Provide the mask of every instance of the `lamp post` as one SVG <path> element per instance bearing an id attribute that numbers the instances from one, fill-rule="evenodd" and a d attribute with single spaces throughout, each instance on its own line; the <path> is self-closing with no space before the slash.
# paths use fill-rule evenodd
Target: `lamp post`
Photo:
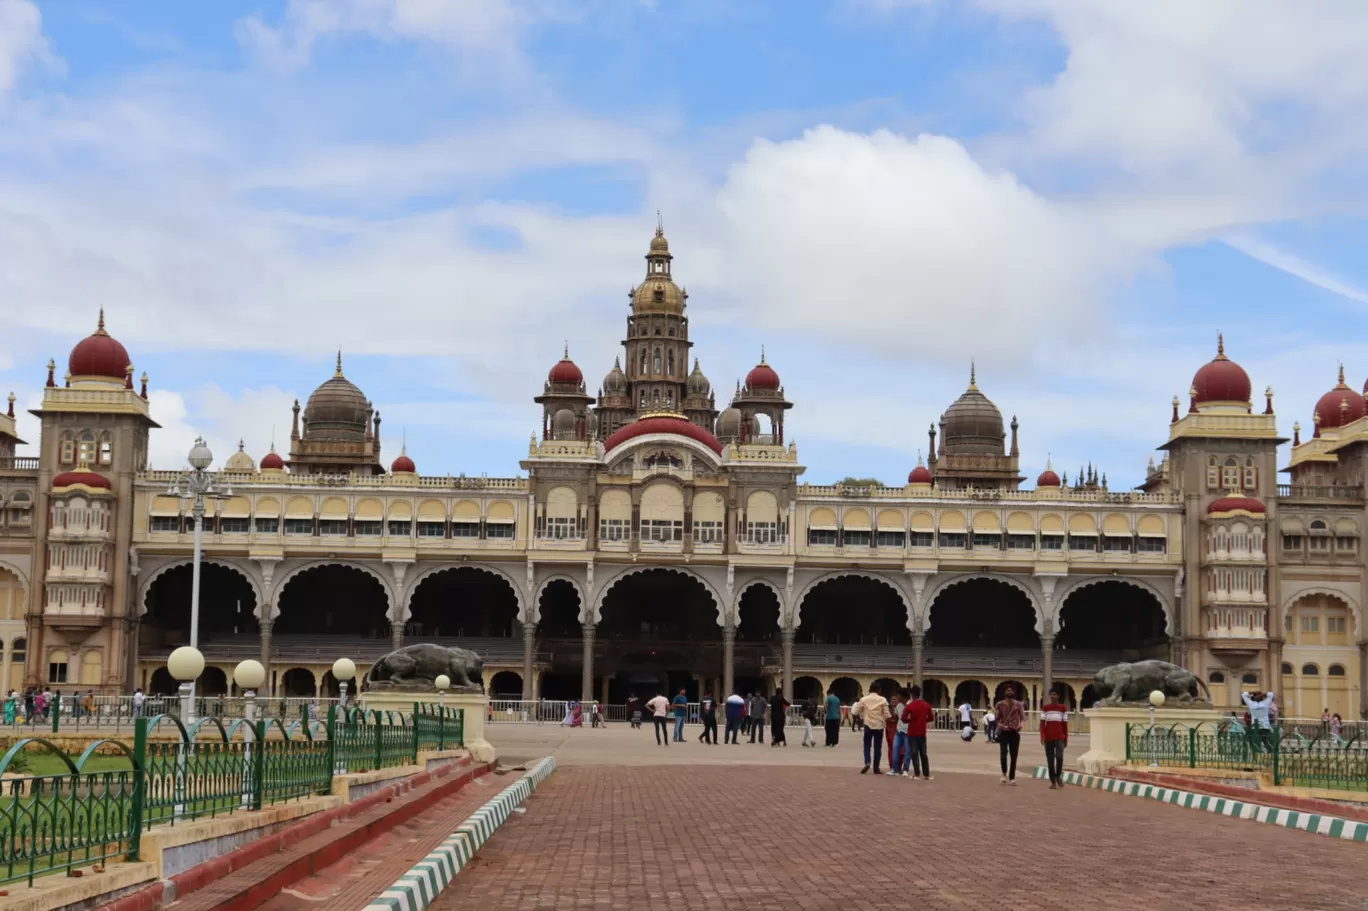
<path id="1" fill-rule="evenodd" d="M 1156 709 L 1163 706 L 1166 701 L 1166 696 L 1162 691 L 1156 689 L 1150 693 L 1148 698 L 1150 722 L 1149 727 L 1149 736 L 1151 743 L 1151 766 L 1158 766 L 1158 746 L 1155 728 L 1155 721 Z"/>
<path id="2" fill-rule="evenodd" d="M 351 659 L 343 657 L 336 660 L 332 667 L 333 676 L 338 681 L 340 698 L 339 703 L 341 708 L 346 709 L 348 684 L 356 675 L 356 665 Z"/>
<path id="3" fill-rule="evenodd" d="M 450 680 L 448 676 L 444 674 L 436 677 L 434 683 L 439 695 L 439 706 L 444 708 L 445 694 L 450 685 Z"/>
<path id="4" fill-rule="evenodd" d="M 231 496 L 231 489 L 226 486 L 220 489 L 215 475 L 207 471 L 213 460 L 213 454 L 202 437 L 197 437 L 187 457 L 191 470 L 181 477 L 168 491 L 168 496 L 191 499 L 194 522 L 190 624 L 190 648 L 198 649 L 199 615 L 199 602 L 203 529 L 206 498 L 223 499 Z M 193 679 L 189 684 L 191 697 L 193 697 Z"/>
<path id="5" fill-rule="evenodd" d="M 234 670 L 233 678 L 238 687 L 244 691 L 245 707 L 244 712 L 248 725 L 248 732 L 245 737 L 242 793 L 241 804 L 244 809 L 252 808 L 253 804 L 252 743 L 255 738 L 255 692 L 264 682 L 266 675 L 265 669 L 261 663 L 255 660 L 248 659 L 239 663 Z"/>
<path id="6" fill-rule="evenodd" d="M 177 648 L 168 657 L 167 668 L 173 678 L 180 682 L 179 691 L 181 702 L 181 712 L 182 724 L 188 724 L 194 721 L 194 682 L 202 672 L 205 666 L 204 656 L 192 645 Z"/>

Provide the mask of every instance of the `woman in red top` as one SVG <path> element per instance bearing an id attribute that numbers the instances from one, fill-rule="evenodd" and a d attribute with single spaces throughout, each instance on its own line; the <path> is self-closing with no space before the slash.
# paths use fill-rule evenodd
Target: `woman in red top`
<path id="1" fill-rule="evenodd" d="M 1064 750 L 1067 746 L 1068 732 L 1068 706 L 1060 702 L 1060 691 L 1052 687 L 1049 692 L 1049 702 L 1041 708 L 1040 738 L 1045 750 L 1049 775 L 1051 782 L 1050 789 L 1058 789 L 1063 787 L 1062 775 Z"/>

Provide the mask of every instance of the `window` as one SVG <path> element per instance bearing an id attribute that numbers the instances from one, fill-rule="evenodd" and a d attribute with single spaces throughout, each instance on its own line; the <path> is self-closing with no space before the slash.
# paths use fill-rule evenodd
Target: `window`
<path id="1" fill-rule="evenodd" d="M 480 526 L 478 522 L 451 522 L 451 538 L 478 539 L 480 535 Z"/>
<path id="2" fill-rule="evenodd" d="M 493 539 L 511 539 L 514 537 L 515 523 L 511 522 L 488 522 L 486 525 L 486 538 Z"/>
<path id="3" fill-rule="evenodd" d="M 1219 470 L 1217 457 L 1213 456 L 1208 459 L 1207 476 L 1207 486 L 1211 489 L 1217 489 L 1219 486 Z"/>
<path id="4" fill-rule="evenodd" d="M 921 532 L 915 531 L 910 533 L 910 546 L 916 548 L 930 548 L 934 546 L 934 533 L 930 532 Z"/>
<path id="5" fill-rule="evenodd" d="M 378 537 L 382 534 L 383 523 L 379 521 L 356 521 L 354 524 L 354 535 L 358 537 Z"/>
<path id="6" fill-rule="evenodd" d="M 1351 554 L 1357 552 L 1357 538 L 1350 536 L 1335 536 L 1335 548 L 1337 552 Z"/>
<path id="7" fill-rule="evenodd" d="M 1104 551 L 1111 553 L 1128 553 L 1132 551 L 1132 539 L 1128 537 L 1114 536 L 1106 536 L 1103 541 Z"/>
<path id="8" fill-rule="evenodd" d="M 112 464 L 112 446 L 109 432 L 105 432 L 101 436 L 99 448 L 99 463 L 103 466 L 108 466 Z"/>
<path id="9" fill-rule="evenodd" d="M 1301 672 L 1303 676 L 1319 676 L 1319 669 L 1317 665 L 1309 663 L 1302 666 Z"/>
<path id="10" fill-rule="evenodd" d="M 629 539 L 629 520 L 623 519 L 600 519 L 600 539 L 606 541 L 624 541 Z"/>
<path id="11" fill-rule="evenodd" d="M 1327 523 L 1323 520 L 1313 520 L 1310 524 L 1310 529 L 1313 531 L 1324 531 L 1328 530 Z"/>
<path id="12" fill-rule="evenodd" d="M 153 532 L 165 532 L 176 533 L 180 532 L 181 520 L 179 516 L 153 516 L 151 519 L 151 526 L 150 530 Z"/>
<path id="13" fill-rule="evenodd" d="M 876 534 L 876 546 L 900 549 L 904 547 L 906 536 L 904 531 L 878 531 Z"/>
<path id="14" fill-rule="evenodd" d="M 560 540 L 574 539 L 579 537 L 576 525 L 576 519 L 569 517 L 559 517 L 557 518 L 546 518 L 545 538 Z"/>
<path id="15" fill-rule="evenodd" d="M 1141 553 L 1166 553 L 1166 538 L 1160 537 L 1141 537 L 1136 539 L 1136 552 Z"/>
<path id="16" fill-rule="evenodd" d="M 647 540 L 655 542 L 673 542 L 682 541 L 683 527 L 682 521 L 660 520 L 642 520 L 641 525 L 642 540 Z"/>
<path id="17" fill-rule="evenodd" d="M 346 519 L 323 519 L 318 522 L 319 535 L 324 536 L 346 536 L 348 533 L 348 524 Z M 289 531 L 288 526 L 289 519 L 287 522 L 287 532 Z"/>
<path id="18" fill-rule="evenodd" d="M 1290 632 L 1293 630 L 1293 618 L 1290 613 L 1284 616 L 1284 625 L 1285 631 Z"/>
<path id="19" fill-rule="evenodd" d="M 60 460 L 62 464 L 67 465 L 73 464 L 75 455 L 75 443 L 74 438 L 69 432 L 63 434 L 60 444 Z"/>
<path id="20" fill-rule="evenodd" d="M 1298 551 L 1302 549 L 1304 538 L 1300 535 L 1292 535 L 1284 534 L 1282 537 L 1282 546 L 1285 551 Z"/>
<path id="21" fill-rule="evenodd" d="M 941 532 L 939 535 L 939 546 L 943 548 L 951 548 L 962 549 L 966 547 L 967 541 L 967 533 L 953 533 Z"/>
<path id="22" fill-rule="evenodd" d="M 1258 685 L 1258 675 L 1253 673 L 1249 673 L 1242 676 L 1242 683 L 1248 685 Z"/>
<path id="23" fill-rule="evenodd" d="M 723 529 L 721 521 L 695 521 L 693 535 L 695 543 L 709 543 L 714 544 L 722 542 Z"/>
<path id="24" fill-rule="evenodd" d="M 1327 674 L 1328 676 L 1337 677 L 1344 677 L 1346 673 L 1344 666 L 1338 664 L 1334 664 L 1329 667 Z"/>
<path id="25" fill-rule="evenodd" d="M 1248 457 L 1245 462 L 1244 475 L 1244 488 L 1252 490 L 1256 488 L 1257 472 L 1254 466 L 1254 458 Z"/>
<path id="26" fill-rule="evenodd" d="M 81 435 L 78 447 L 78 463 L 91 465 L 95 463 L 96 446 L 94 434 L 90 432 L 86 432 Z"/>
<path id="27" fill-rule="evenodd" d="M 1225 460 L 1222 470 L 1222 487 L 1227 490 L 1238 489 L 1241 485 L 1241 473 L 1238 460 L 1232 457 Z"/>
<path id="28" fill-rule="evenodd" d="M 67 655 L 65 651 L 55 649 L 50 655 L 48 674 L 48 683 L 63 684 L 67 682 Z"/>
<path id="29" fill-rule="evenodd" d="M 1001 549 L 1001 544 L 1002 536 L 998 534 L 973 533 L 972 541 L 974 548 L 993 549 Z"/>
<path id="30" fill-rule="evenodd" d="M 249 532 L 250 528 L 250 520 L 246 518 L 223 518 L 219 520 L 219 532 L 225 534 L 245 534 Z"/>
<path id="31" fill-rule="evenodd" d="M 279 520 L 276 518 L 255 518 L 255 531 L 259 534 L 276 534 L 279 530 Z"/>
<path id="32" fill-rule="evenodd" d="M 778 523 L 770 522 L 747 522 L 747 529 L 749 543 L 760 544 L 770 544 L 779 543 Z M 867 532 L 865 541 L 868 545 Z"/>
<path id="33" fill-rule="evenodd" d="M 444 538 L 446 533 L 446 523 L 443 521 L 418 521 L 416 524 L 416 533 L 418 538 Z"/>
<path id="34" fill-rule="evenodd" d="M 1224 674 L 1219 671 L 1213 671 L 1209 673 L 1208 682 L 1210 683 L 1219 684 L 1223 684 L 1226 682 Z"/>
<path id="35" fill-rule="evenodd" d="M 1009 534 L 1007 537 L 1007 545 L 1009 550 L 1035 550 L 1036 538 L 1034 534 Z"/>
<path id="36" fill-rule="evenodd" d="M 1294 673 L 1293 664 L 1284 661 L 1281 665 L 1281 673 L 1284 675 L 1291 675 Z"/>
<path id="37" fill-rule="evenodd" d="M 284 522 L 284 530 L 286 535 L 312 535 L 313 531 L 313 520 L 305 518 L 286 518 Z"/>
<path id="38" fill-rule="evenodd" d="M 869 547 L 871 540 L 871 532 L 868 530 L 845 530 L 843 537 L 843 542 L 844 546 L 853 547 Z"/>
<path id="39" fill-rule="evenodd" d="M 408 520 L 389 520 L 386 524 L 388 536 L 397 537 L 409 537 L 412 532 L 412 523 Z"/>
<path id="40" fill-rule="evenodd" d="M 1310 551 L 1329 552 L 1331 544 L 1331 537 L 1322 535 L 1320 536 L 1312 536 L 1309 540 Z"/>
<path id="41" fill-rule="evenodd" d="M 1319 632 L 1319 616 L 1309 615 L 1303 615 L 1301 618 L 1301 632 Z"/>
<path id="42" fill-rule="evenodd" d="M 1328 617 L 1326 629 L 1327 633 L 1345 633 L 1346 629 L 1346 618 L 1342 617 Z"/>
<path id="43" fill-rule="evenodd" d="M 1064 547 L 1064 535 L 1058 535 L 1042 534 L 1040 537 L 1040 549 L 1043 551 L 1062 551 Z"/>
<path id="44" fill-rule="evenodd" d="M 1083 535 L 1069 535 L 1069 551 L 1090 551 L 1094 552 L 1097 550 L 1098 540 L 1097 536 Z"/>

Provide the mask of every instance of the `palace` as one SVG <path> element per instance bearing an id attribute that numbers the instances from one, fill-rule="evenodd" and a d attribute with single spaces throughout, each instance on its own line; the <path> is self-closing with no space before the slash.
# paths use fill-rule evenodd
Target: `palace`
<path id="1" fill-rule="evenodd" d="M 1018 427 L 971 381 L 929 430 L 930 456 L 900 487 L 804 484 L 797 446 L 784 439 L 789 402 L 777 371 L 762 355 L 722 408 L 693 351 L 686 292 L 676 283 L 667 239 L 658 228 L 631 301 L 622 353 L 594 395 L 567 350 L 534 398 L 543 420 L 516 478 L 424 476 L 406 451 L 386 463 L 380 451 L 380 411 L 338 366 L 294 414 L 288 453 L 232 453 L 215 472 L 220 491 L 206 506 L 198 634 L 208 664 L 200 691 L 228 691 L 234 664 L 251 656 L 267 665 L 270 691 L 290 695 L 336 692 L 329 666 L 344 654 L 363 666 L 404 641 L 460 642 L 486 655 L 486 687 L 497 696 L 623 700 L 630 692 L 772 690 L 808 697 L 831 688 L 851 700 L 877 680 L 920 681 L 935 704 L 985 703 L 1012 681 L 1037 705 L 1052 682 L 1075 704 L 1089 705 L 1092 673 L 1115 660 L 1162 656 L 1195 670 L 1220 705 L 1238 705 L 1241 688 L 1276 689 L 1288 714 L 1363 716 L 1368 688 L 1368 639 L 1362 614 L 1368 568 L 1362 543 L 1368 475 L 1368 402 L 1343 379 L 1316 403 L 1309 439 L 1295 426 L 1290 462 L 1280 470 L 1271 388 L 1256 409 L 1248 375 L 1223 350 L 1194 374 L 1185 405 L 1175 396 L 1160 458 L 1137 491 L 1112 491 L 1093 468 L 1069 478 L 1047 468 L 1028 488 L 1019 470 Z M 17 456 L 13 395 L 0 422 L 0 641 L 7 684 L 170 692 L 165 656 L 189 637 L 194 526 L 182 472 L 149 470 L 147 383 L 101 317 L 95 333 L 74 346 L 64 376 L 49 362 L 35 456 Z"/>

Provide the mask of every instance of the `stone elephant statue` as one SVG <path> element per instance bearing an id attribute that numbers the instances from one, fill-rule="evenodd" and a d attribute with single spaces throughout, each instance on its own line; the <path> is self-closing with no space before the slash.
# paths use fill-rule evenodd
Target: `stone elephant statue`
<path id="1" fill-rule="evenodd" d="M 447 647 L 434 644 L 415 644 L 392 651 L 374 663 L 367 678 L 367 688 L 430 690 L 438 676 L 447 675 L 451 682 L 450 691 L 483 693 L 483 659 L 473 651 L 456 647 Z"/>
<path id="2" fill-rule="evenodd" d="M 1093 686 L 1099 705 L 1119 705 L 1125 703 L 1147 703 L 1151 692 L 1162 691 L 1167 699 L 1183 704 L 1188 704 L 1205 696 L 1205 700 L 1210 702 L 1210 693 L 1205 683 L 1187 670 L 1169 662 L 1151 659 L 1132 663 L 1121 663 L 1103 668 L 1094 676 Z"/>

